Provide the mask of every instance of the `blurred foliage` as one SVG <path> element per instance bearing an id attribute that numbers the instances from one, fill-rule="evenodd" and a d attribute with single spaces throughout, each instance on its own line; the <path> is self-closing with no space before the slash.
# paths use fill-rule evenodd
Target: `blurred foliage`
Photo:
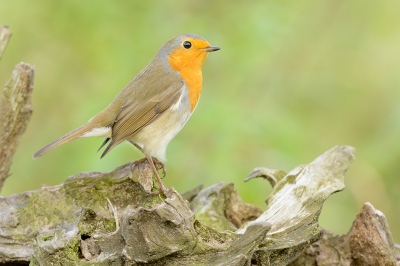
<path id="1" fill-rule="evenodd" d="M 206 187 L 219 181 L 233 182 L 244 200 L 265 209 L 264 198 L 272 191 L 266 181 L 257 179 L 243 184 L 244 177 L 255 167 L 261 166 L 289 171 L 299 164 L 308 163 L 332 146 L 347 144 L 357 148 L 357 158 L 346 175 L 346 190 L 334 195 L 325 203 L 320 220 L 322 225 L 338 233 L 346 233 L 364 202 L 369 201 L 387 216 L 396 241 L 400 243 L 400 140 L 400 74 L 400 2 L 387 0 L 375 1 L 314 0 L 294 1 L 210 1 L 100 1 L 0 0 L 0 25 L 8 24 L 13 32 L 13 36 L 0 64 L 0 84 L 5 84 L 15 64 L 21 61 L 36 65 L 35 89 L 33 94 L 34 114 L 17 151 L 9 177 L 2 191 L 3 196 L 39 188 L 41 184 L 52 185 L 62 183 L 67 176 L 86 171 L 110 171 L 121 164 L 143 157 L 128 144 L 120 145 L 101 161 L 96 151 L 103 140 L 97 138 L 77 140 L 59 148 L 34 161 L 31 156 L 41 147 L 79 126 L 108 105 L 117 94 L 152 58 L 165 41 L 180 33 L 191 32 L 201 35 L 213 45 L 222 47 L 221 51 L 210 54 L 203 68 L 203 93 L 195 114 L 168 147 L 167 177 L 163 180 L 168 187 L 173 186 L 180 192 L 203 183 Z"/>

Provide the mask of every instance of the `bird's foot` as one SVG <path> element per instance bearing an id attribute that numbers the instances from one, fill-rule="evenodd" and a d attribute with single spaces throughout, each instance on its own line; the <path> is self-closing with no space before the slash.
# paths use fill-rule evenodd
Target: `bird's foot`
<path id="1" fill-rule="evenodd" d="M 162 161 L 155 157 L 152 157 L 153 162 L 155 165 L 157 169 L 161 169 L 162 167 L 163 173 L 163 177 L 162 177 L 163 179 L 166 175 L 166 170 L 165 165 Z"/>
<path id="2" fill-rule="evenodd" d="M 163 179 L 166 175 L 166 171 L 165 164 L 157 158 L 156 157 L 152 157 L 153 162 L 157 169 L 163 169 Z M 145 156 L 144 158 L 136 160 L 131 164 L 131 170 L 133 173 L 133 167 L 139 163 L 141 163 L 148 160 L 147 159 Z"/>
<path id="3" fill-rule="evenodd" d="M 159 190 L 155 191 L 152 192 L 147 194 L 147 197 L 149 197 L 163 193 L 165 195 L 167 194 L 165 193 L 169 190 L 163 185 L 162 186 Z"/>
<path id="4" fill-rule="evenodd" d="M 162 182 L 157 170 L 162 168 L 163 170 L 163 177 L 165 177 L 166 173 L 166 171 L 164 163 L 155 157 L 150 156 L 146 156 L 145 158 L 140 159 L 133 162 L 131 166 L 131 170 L 133 173 L 133 166 L 139 163 L 143 162 L 147 160 L 152 169 L 155 176 L 160 187 L 160 189 L 156 191 L 152 192 L 147 195 L 148 197 L 162 193 L 165 195 L 168 190 Z M 158 167 L 155 166 L 157 165 Z"/>

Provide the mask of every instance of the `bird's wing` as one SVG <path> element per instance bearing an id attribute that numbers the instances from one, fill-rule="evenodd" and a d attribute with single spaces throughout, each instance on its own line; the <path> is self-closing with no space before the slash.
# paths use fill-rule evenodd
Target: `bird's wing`
<path id="1" fill-rule="evenodd" d="M 182 93 L 183 82 L 177 78 L 170 78 L 166 79 L 153 79 L 153 82 L 148 82 L 141 84 L 140 82 L 133 84 L 135 87 L 129 95 L 125 95 L 125 101 L 118 101 L 121 107 L 112 125 L 112 132 L 111 141 L 103 153 L 101 157 L 103 157 L 113 148 L 130 137 L 144 127 L 151 123 L 160 115 L 178 100 Z M 108 107 L 112 108 L 112 104 Z"/>

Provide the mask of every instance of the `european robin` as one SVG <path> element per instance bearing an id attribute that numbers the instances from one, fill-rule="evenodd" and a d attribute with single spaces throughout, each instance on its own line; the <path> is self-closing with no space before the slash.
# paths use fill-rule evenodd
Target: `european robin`
<path id="1" fill-rule="evenodd" d="M 133 163 L 148 160 L 161 189 L 150 194 L 154 195 L 168 191 L 161 180 L 154 163 L 162 164 L 165 176 L 165 165 L 153 155 L 165 161 L 166 147 L 182 128 L 190 117 L 198 103 L 202 88 L 202 66 L 209 52 L 216 51 L 221 48 L 212 46 L 203 38 L 194 34 L 181 34 L 166 42 L 159 50 L 151 62 L 132 79 L 127 85 L 105 109 L 90 119 L 88 123 L 59 138 L 41 149 L 32 156 L 36 158 L 59 146 L 77 138 L 92 137 L 102 137 L 106 138 L 99 150 L 109 142 L 101 157 L 103 157 L 116 146 L 126 140 L 134 144 L 146 157 Z"/>

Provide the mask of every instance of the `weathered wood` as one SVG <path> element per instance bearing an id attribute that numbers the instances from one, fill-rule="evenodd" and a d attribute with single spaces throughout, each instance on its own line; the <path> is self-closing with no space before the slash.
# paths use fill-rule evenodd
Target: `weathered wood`
<path id="1" fill-rule="evenodd" d="M 256 178 L 262 177 L 267 180 L 268 180 L 272 187 L 273 187 L 287 175 L 287 173 L 282 170 L 276 169 L 270 169 L 263 167 L 258 167 L 253 169 L 253 170 L 247 177 L 244 181 L 247 182 L 251 179 Z"/>
<path id="2" fill-rule="evenodd" d="M 305 249 L 304 253 L 295 260 L 290 266 L 312 266 L 316 265 L 321 266 L 333 265 L 354 266 L 391 266 L 400 265 L 400 262 L 397 261 L 393 240 L 386 218 L 383 213 L 376 209 L 369 203 L 365 203 L 353 224 L 349 232 L 345 235 L 334 235 L 331 231 L 324 230 L 322 238 Z"/>
<path id="3" fill-rule="evenodd" d="M 257 252 L 260 261 L 267 257 L 271 265 L 286 265 L 295 259 L 303 250 L 307 245 L 318 240 L 321 235 L 321 229 L 318 223 L 318 219 L 323 203 L 331 194 L 344 189 L 344 174 L 351 163 L 354 159 L 354 148 L 347 146 L 336 146 L 323 154 L 307 165 L 302 165 L 297 167 L 282 178 L 281 171 L 275 171 L 279 175 L 273 191 L 266 200 L 268 206 L 266 211 L 258 218 L 254 221 L 267 221 L 272 224 L 272 228 L 268 233 L 262 247 L 261 246 Z M 236 232 L 240 233 L 244 231 L 249 224 L 245 225 Z M 267 171 L 271 175 L 274 171 Z M 272 177 L 267 180 L 274 180 Z"/>
<path id="4" fill-rule="evenodd" d="M 343 175 L 354 157 L 354 149 L 346 146 L 332 148 L 309 164 L 300 166 L 277 180 L 273 191 L 267 200 L 268 205 L 265 212 L 241 200 L 232 184 L 219 183 L 204 189 L 200 187 L 184 193 L 189 202 L 172 188 L 168 192 L 166 197 L 162 195 L 147 197 L 145 192 L 150 189 L 147 175 L 148 165 L 146 161 L 134 166 L 131 173 L 130 162 L 109 173 L 82 173 L 68 178 L 64 184 L 0 198 L 0 262 L 29 262 L 33 265 L 227 265 L 288 265 L 311 247 L 310 243 L 318 241 L 323 234 L 318 224 L 318 218 L 323 202 L 331 193 L 343 189 Z M 267 171 L 279 175 L 280 171 Z"/>
<path id="5" fill-rule="evenodd" d="M 190 207 L 196 216 L 202 223 L 212 227 L 220 231 L 230 230 L 231 231 L 235 231 L 245 222 L 254 220 L 263 213 L 259 208 L 258 208 L 250 204 L 244 203 L 238 195 L 232 183 L 228 184 L 220 182 L 199 192 L 190 203 Z"/>
<path id="6" fill-rule="evenodd" d="M 16 65 L 11 77 L 6 83 L 0 95 L 0 190 L 9 174 L 9 170 L 11 166 L 13 157 L 22 134 L 25 130 L 30 119 L 33 109 L 31 102 L 31 94 L 33 89 L 35 69 L 34 67 L 22 62 Z"/>
<path id="7" fill-rule="evenodd" d="M 188 202 L 171 187 L 166 197 L 162 196 L 147 197 L 143 187 L 139 184 L 138 175 L 130 172 L 131 163 L 128 163 L 109 173 L 82 173 L 68 178 L 63 185 L 52 187 L 44 187 L 38 190 L 0 198 L 0 262 L 31 261 L 35 265 L 81 264 L 86 266 L 88 261 L 110 266 L 114 260 L 122 263 L 128 261 L 134 265 L 138 263 L 161 264 L 167 261 L 173 265 L 192 260 L 192 256 L 196 256 L 200 265 L 210 265 L 218 259 L 222 261 L 237 261 L 250 260 L 254 246 L 261 242 L 271 225 L 266 222 L 258 223 L 247 230 L 244 236 L 221 232 L 207 226 L 196 220 Z M 121 226 L 117 228 L 114 214 L 108 200 L 112 203 L 121 222 Z M 236 191 L 231 190 L 232 198 L 240 206 L 245 204 L 236 196 Z M 139 169 L 145 169 L 142 165 Z"/>

